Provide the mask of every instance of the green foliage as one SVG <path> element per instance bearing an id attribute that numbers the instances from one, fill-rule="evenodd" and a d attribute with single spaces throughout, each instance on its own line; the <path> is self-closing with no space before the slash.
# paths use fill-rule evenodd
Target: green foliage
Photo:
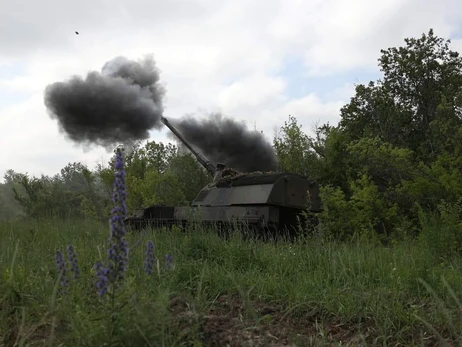
<path id="1" fill-rule="evenodd" d="M 460 116 L 460 92 L 462 85 L 462 59 L 458 53 L 449 49 L 449 42 L 436 37 L 431 29 L 428 34 L 423 34 L 420 39 L 411 38 L 405 39 L 406 46 L 382 50 L 379 66 L 384 75 L 383 81 L 371 82 L 367 86 L 361 85 L 356 86 L 356 94 L 348 105 L 341 109 L 342 118 L 340 125 L 349 135 L 351 139 L 377 136 L 382 140 L 397 146 L 411 149 L 423 162 L 428 163 L 436 159 L 446 147 L 441 139 L 447 136 L 451 138 L 459 132 L 462 120 Z M 447 130 L 442 134 L 439 130 Z"/>
<path id="2" fill-rule="evenodd" d="M 323 202 L 325 209 L 321 218 L 333 234 L 342 237 L 366 230 L 374 230 L 382 236 L 387 235 L 393 239 L 405 229 L 414 231 L 419 224 L 417 204 L 426 212 L 435 211 L 441 200 L 453 204 L 462 194 L 462 168 L 460 156 L 462 152 L 462 59 L 457 52 L 450 50 L 448 41 L 438 38 L 431 29 L 428 34 L 424 34 L 418 39 L 410 38 L 405 40 L 406 46 L 381 51 L 379 66 L 383 74 L 383 80 L 356 86 L 356 91 L 350 102 L 341 109 L 341 120 L 338 127 L 328 127 L 321 145 L 317 147 L 319 169 L 316 177 L 323 185 Z M 284 158 L 285 162 L 298 162 L 296 154 L 290 158 Z M 293 129 L 298 125 L 292 121 L 291 134 L 299 134 Z"/>
<path id="3" fill-rule="evenodd" d="M 274 323 L 273 335 L 289 328 L 287 338 L 295 343 L 294 322 L 301 321 L 298 345 L 307 345 L 310 337 L 318 336 L 317 345 L 332 344 L 340 330 L 343 342 L 357 346 L 359 336 L 369 345 L 420 345 L 422 333 L 431 345 L 436 345 L 436 335 L 417 316 L 436 327 L 445 338 L 450 338 L 450 322 L 436 300 L 417 279 L 422 279 L 434 289 L 437 296 L 450 304 L 442 275 L 456 293 L 462 292 L 461 257 L 453 257 L 444 263 L 423 244 L 401 244 L 387 248 L 371 244 L 366 247 L 361 243 L 344 244 L 312 240 L 293 244 L 267 244 L 247 242 L 233 235 L 227 242 L 205 229 L 186 231 L 148 230 L 146 236 L 132 234 L 127 236 L 130 247 L 130 260 L 125 283 L 114 298 L 98 297 L 93 263 L 106 257 L 107 225 L 87 220 L 78 222 L 51 220 L 0 224 L 0 282 L 0 336 L 4 345 L 12 345 L 16 339 L 26 345 L 124 345 L 155 346 L 206 345 L 214 336 L 219 340 L 222 330 L 215 327 L 225 321 L 235 337 L 243 340 L 250 333 L 260 335 Z M 57 289 L 58 273 L 54 258 L 55 250 L 64 248 L 72 243 L 78 255 L 80 276 L 76 281 L 71 278 L 67 293 Z M 157 263 L 151 276 L 144 272 L 145 241 L 154 240 Z M 175 268 L 166 272 L 163 257 L 166 252 L 173 252 Z M 306 331 L 306 319 L 315 320 L 320 328 Z M 447 305 L 450 316 L 458 320 L 459 307 Z M 247 303 L 239 310 L 234 305 L 239 298 Z M 274 321 L 267 315 L 261 310 L 268 310 Z M 226 300 L 230 301 L 231 308 L 226 307 Z"/>
<path id="4" fill-rule="evenodd" d="M 322 186 L 320 193 L 324 211 L 320 216 L 321 228 L 324 232 L 322 237 L 327 238 L 333 236 L 333 238 L 343 240 L 352 235 L 357 230 L 357 226 L 352 217 L 354 215 L 354 211 L 352 211 L 344 193 L 341 188 L 330 185 Z"/>
<path id="5" fill-rule="evenodd" d="M 80 163 L 70 163 L 63 168 L 59 174 L 52 177 L 31 177 L 27 174 L 17 173 L 11 170 L 5 174 L 5 183 L 0 186 L 0 207 L 4 206 L 0 212 L 0 219 L 11 219 L 15 217 L 44 218 L 51 216 L 98 219 L 107 218 L 112 207 L 112 189 L 114 182 L 113 159 L 105 166 L 98 164 L 93 171 Z M 127 202 L 129 210 L 156 204 L 172 205 L 187 204 L 192 201 L 203 186 L 210 182 L 210 178 L 192 155 L 180 153 L 177 147 L 171 144 L 166 145 L 152 141 L 144 145 L 138 144 L 131 148 L 126 158 L 126 182 L 128 195 Z"/>
<path id="6" fill-rule="evenodd" d="M 279 169 L 282 171 L 286 171 L 296 173 L 307 176 L 316 176 L 317 172 L 316 173 L 318 158 L 316 152 L 314 152 L 310 146 L 310 138 L 302 132 L 301 125 L 299 125 L 295 117 L 289 115 L 289 120 L 284 123 L 280 130 L 280 133 L 274 138 L 273 143 L 279 162 Z"/>
<path id="7" fill-rule="evenodd" d="M 152 141 L 147 143 L 144 147 L 137 146 L 126 158 L 127 189 L 128 195 L 127 204 L 129 209 L 158 204 L 171 205 L 186 204 L 193 200 L 201 188 L 207 184 L 210 180 L 205 171 L 191 154 L 181 154 L 178 148 L 171 144 L 166 145 Z"/>
<path id="8" fill-rule="evenodd" d="M 332 184 L 345 190 L 345 192 L 348 188 L 348 181 L 349 173 L 355 169 L 351 167 L 350 162 L 351 158 L 347 154 L 347 143 L 345 134 L 337 128 L 333 127 L 329 127 L 325 126 L 323 131 L 324 135 L 322 154 L 323 152 L 319 165 L 319 177 L 318 181 L 322 184 Z"/>
<path id="9" fill-rule="evenodd" d="M 11 187 L 14 198 L 27 217 L 38 218 L 42 218 L 53 215 L 64 217 L 78 218 L 87 215 L 89 210 L 92 210 L 94 215 L 102 216 L 105 203 L 104 198 L 98 190 L 97 181 L 97 176 L 82 164 L 78 163 L 72 163 L 63 168 L 60 174 L 53 177 L 41 176 L 43 177 L 31 177 L 26 174 L 20 174 L 12 173 L 8 179 Z"/>
<path id="10" fill-rule="evenodd" d="M 0 220 L 7 220 L 5 221 L 13 220 L 17 218 L 21 218 L 24 214 L 23 210 L 21 206 L 14 197 L 13 188 L 18 186 L 16 182 L 16 178 L 18 177 L 18 174 L 12 170 L 8 170 L 4 176 L 4 184 L 0 184 Z"/>
<path id="11" fill-rule="evenodd" d="M 420 239 L 426 249 L 428 249 L 434 256 L 446 261 L 451 259 L 455 256 L 460 256 L 462 253 L 462 196 L 455 203 L 441 202 L 438 206 L 437 211 L 427 214 L 420 209 L 419 214 L 422 231 Z"/>
<path id="12" fill-rule="evenodd" d="M 89 198 L 84 195 L 82 196 L 81 197 L 81 202 L 80 209 L 83 216 L 83 217 L 96 220 L 100 218 L 100 215 L 99 215 L 95 206 Z"/>
<path id="13" fill-rule="evenodd" d="M 397 204 L 384 197 L 384 194 L 379 191 L 379 187 L 375 185 L 366 174 L 356 180 L 351 182 L 350 187 L 351 196 L 348 200 L 345 194 L 340 188 L 331 186 L 326 186 L 321 189 L 321 196 L 323 203 L 324 210 L 321 214 L 320 219 L 323 228 L 328 231 L 330 235 L 339 240 L 350 240 L 354 237 L 367 238 L 375 238 L 379 236 L 384 240 L 389 232 L 388 227 L 399 219 Z"/>

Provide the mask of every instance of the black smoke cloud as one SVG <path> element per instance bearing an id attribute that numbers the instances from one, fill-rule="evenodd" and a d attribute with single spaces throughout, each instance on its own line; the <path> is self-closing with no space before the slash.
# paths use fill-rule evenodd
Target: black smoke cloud
<path id="1" fill-rule="evenodd" d="M 109 148 L 118 143 L 129 144 L 149 137 L 149 130 L 155 128 L 160 129 L 163 125 L 160 121 L 163 111 L 162 101 L 165 91 L 159 82 L 159 72 L 152 58 L 147 58 L 139 62 L 135 62 L 123 57 L 118 57 L 104 64 L 101 72 L 93 71 L 88 73 L 85 79 L 75 76 L 65 82 L 57 82 L 46 87 L 45 91 L 44 100 L 51 118 L 57 120 L 61 131 L 74 142 L 86 144 L 96 144 Z"/>
<path id="2" fill-rule="evenodd" d="M 187 116 L 180 120 L 169 120 L 191 144 L 210 160 L 216 163 L 221 162 L 227 166 L 243 172 L 258 171 L 268 171 L 275 170 L 277 165 L 276 155 L 272 146 L 268 143 L 260 132 L 248 130 L 244 123 L 237 122 L 232 119 L 224 117 L 220 114 L 211 114 L 208 119 L 202 120 L 195 119 L 191 116 Z"/>
<path id="3" fill-rule="evenodd" d="M 111 150 L 117 144 L 131 145 L 135 141 L 149 138 L 149 130 L 160 129 L 164 126 L 161 120 L 163 109 L 162 102 L 165 92 L 159 81 L 159 72 L 152 58 L 147 58 L 137 63 L 124 57 L 118 57 L 103 65 L 101 72 L 93 71 L 88 73 L 85 79 L 75 76 L 65 82 L 57 82 L 47 86 L 45 90 L 44 101 L 51 118 L 57 120 L 60 129 L 71 141 L 87 145 L 99 145 Z M 180 119 L 169 119 L 192 145 L 215 163 L 221 162 L 228 166 L 241 171 L 266 171 L 276 169 L 276 157 L 272 147 L 259 132 L 249 131 L 243 124 L 215 113 L 206 120 L 197 120 L 190 116 Z"/>

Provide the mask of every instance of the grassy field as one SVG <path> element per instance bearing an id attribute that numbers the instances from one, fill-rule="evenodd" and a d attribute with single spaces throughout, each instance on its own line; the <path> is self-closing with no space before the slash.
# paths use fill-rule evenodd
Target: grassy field
<path id="1" fill-rule="evenodd" d="M 99 260 L 105 260 L 109 233 L 107 225 L 88 221 L 75 222 L 51 220 L 37 222 L 5 223 L 0 225 L 0 345 L 5 346 L 198 346 L 212 345 L 249 346 L 322 346 L 326 345 L 352 346 L 443 345 L 443 339 L 451 340 L 451 345 L 459 345 L 458 334 L 462 333 L 462 306 L 455 300 L 462 292 L 462 260 L 458 258 L 443 261 L 420 245 L 408 243 L 387 248 L 372 244 L 340 244 L 306 240 L 291 244 L 264 244 L 240 240 L 239 236 L 225 241 L 209 231 L 192 228 L 187 232 L 157 230 L 128 235 L 129 260 L 124 282 L 112 294 L 98 295 L 94 265 Z M 67 291 L 60 283 L 55 257 L 57 249 L 67 258 L 67 245 L 74 245 L 81 274 L 74 280 L 70 273 Z M 146 243 L 153 240 L 157 264 L 149 276 L 145 271 Z M 165 266 L 165 255 L 171 253 L 173 266 Z"/>

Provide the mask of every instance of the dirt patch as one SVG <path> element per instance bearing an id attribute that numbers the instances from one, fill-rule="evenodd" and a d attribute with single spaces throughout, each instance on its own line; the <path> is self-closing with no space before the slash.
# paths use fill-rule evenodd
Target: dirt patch
<path id="1" fill-rule="evenodd" d="M 180 331 L 180 339 L 187 345 L 197 345 L 197 341 L 204 346 L 244 347 L 251 346 L 269 346 L 273 347 L 282 346 L 354 346 L 358 347 L 375 345 L 380 344 L 385 337 L 380 338 L 380 334 L 372 318 L 364 317 L 361 321 L 361 327 L 358 326 L 358 317 L 353 321 L 345 321 L 314 308 L 299 309 L 295 312 L 290 312 L 283 305 L 273 304 L 261 301 L 245 302 L 237 295 L 222 295 L 217 298 L 210 307 L 206 309 L 196 307 L 185 299 L 178 297 L 172 298 L 170 306 L 173 322 L 173 328 Z M 420 337 L 410 332 L 408 337 L 401 336 L 409 342 L 402 342 L 394 341 L 392 336 L 386 339 L 389 346 L 405 346 L 410 345 L 433 346 L 455 346 L 448 338 L 445 344 L 441 343 L 435 335 L 427 331 Z M 445 330 L 440 327 L 439 331 Z"/>
<path id="2" fill-rule="evenodd" d="M 280 346 L 331 346 L 340 344 L 344 346 L 366 346 L 359 335 L 346 325 L 334 320 L 327 325 L 320 322 L 319 311 L 311 311 L 297 317 L 293 317 L 280 305 L 257 302 L 247 303 L 237 296 L 222 295 L 217 299 L 209 310 L 203 314 L 199 314 L 184 300 L 177 297 L 172 300 L 170 309 L 184 337 L 194 334 L 199 337 L 202 343 L 207 346 L 269 346 L 273 347 Z"/>

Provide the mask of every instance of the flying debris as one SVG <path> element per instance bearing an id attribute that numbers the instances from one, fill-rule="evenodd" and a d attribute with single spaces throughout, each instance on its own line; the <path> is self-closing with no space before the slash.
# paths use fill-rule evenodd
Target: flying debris
<path id="1" fill-rule="evenodd" d="M 79 32 L 77 31 L 74 32 L 76 33 L 74 34 L 79 35 Z"/>

